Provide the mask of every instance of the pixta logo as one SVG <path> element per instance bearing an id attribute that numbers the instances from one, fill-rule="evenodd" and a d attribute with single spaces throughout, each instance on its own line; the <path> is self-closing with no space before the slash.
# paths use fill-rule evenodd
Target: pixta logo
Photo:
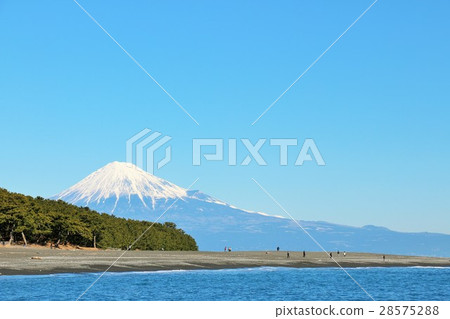
<path id="1" fill-rule="evenodd" d="M 247 166 L 253 161 L 260 166 L 266 166 L 267 162 L 260 152 L 266 143 L 268 139 L 259 139 L 253 144 L 249 139 L 245 138 L 239 139 L 244 147 L 246 155 L 243 160 L 238 162 L 238 139 L 206 139 L 200 138 L 198 139 L 193 139 L 193 153 L 192 164 L 195 166 L 201 166 L 202 160 L 211 161 L 224 161 L 224 152 L 225 144 L 227 144 L 228 152 L 227 164 L 230 166 L 237 166 L 235 165 Z M 319 166 L 326 166 L 325 162 L 318 148 L 313 139 L 305 139 L 299 151 L 294 166 L 301 166 L 308 161 L 314 161 Z M 288 166 L 288 154 L 289 150 L 298 145 L 298 139 L 292 138 L 270 138 L 269 145 L 274 149 L 278 149 L 279 155 L 279 165 L 284 166 Z M 214 149 L 214 151 L 206 153 L 204 150 L 206 147 L 209 150 Z"/>
<path id="2" fill-rule="evenodd" d="M 326 166 L 325 162 L 314 140 L 309 138 L 300 142 L 295 138 L 261 138 L 254 142 L 247 138 L 235 139 L 224 139 L 194 138 L 192 141 L 192 166 L 198 166 L 207 161 L 223 161 L 229 166 L 247 166 L 253 162 L 259 166 L 268 166 L 267 161 L 261 152 L 265 146 L 270 152 L 265 152 L 266 155 L 275 152 L 279 153 L 279 166 L 286 166 L 290 164 L 288 161 L 290 151 L 296 152 L 296 159 L 293 163 L 294 166 L 301 166 L 306 162 L 312 162 L 319 166 Z M 150 173 L 153 174 L 155 169 L 159 169 L 168 164 L 171 160 L 171 146 L 167 144 L 172 138 L 161 133 L 146 128 L 126 141 L 126 161 L 133 164 Z M 227 156 L 223 155 L 227 152 Z"/>
<path id="3" fill-rule="evenodd" d="M 150 129 L 146 128 L 126 141 L 126 161 L 133 164 L 146 171 L 152 174 L 154 173 L 155 163 L 158 170 L 171 161 L 171 145 L 165 146 L 164 157 L 156 163 L 155 161 L 155 153 L 172 139 L 170 136 L 162 136 L 162 133 L 158 132 L 152 132 Z"/>

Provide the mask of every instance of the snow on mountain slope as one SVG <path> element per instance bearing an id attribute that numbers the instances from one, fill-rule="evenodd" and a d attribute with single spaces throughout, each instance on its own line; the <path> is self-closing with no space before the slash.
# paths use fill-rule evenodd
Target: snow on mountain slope
<path id="1" fill-rule="evenodd" d="M 57 195 L 52 199 L 60 199 L 75 205 L 88 207 L 99 212 L 103 212 L 126 218 L 163 222 L 173 222 L 195 238 L 201 250 L 222 250 L 224 246 L 231 246 L 237 250 L 269 250 L 279 246 L 287 250 L 319 250 L 316 244 L 293 221 L 288 218 L 243 210 L 216 199 L 197 190 L 188 190 L 145 172 L 132 164 L 113 162 L 98 170 L 67 190 Z M 440 256 L 450 256 L 450 235 L 427 233 L 404 233 L 392 231 L 386 228 L 370 226 L 354 227 L 323 222 L 298 221 L 327 251 L 340 250 L 400 254 Z"/>
<path id="2" fill-rule="evenodd" d="M 147 213 L 157 212 L 168 207 L 168 204 L 176 200 L 186 201 L 188 200 L 221 205 L 228 207 L 237 208 L 214 198 L 197 190 L 188 190 L 153 175 L 145 171 L 130 163 L 116 162 L 112 162 L 99 169 L 68 189 L 52 197 L 52 199 L 65 201 L 78 206 L 86 206 L 101 212 L 114 213 L 121 215 L 128 213 L 139 213 L 143 211 Z M 264 213 L 245 211 L 246 213 L 265 215 Z M 133 215 L 124 217 L 133 218 Z M 284 218 L 279 216 L 275 217 Z"/>
<path id="3" fill-rule="evenodd" d="M 85 178 L 78 183 L 54 197 L 54 199 L 61 199 L 72 204 L 88 206 L 91 204 L 97 204 L 104 203 L 112 198 L 115 199 L 114 207 L 110 213 L 114 212 L 120 199 L 126 198 L 130 204 L 133 197 L 137 197 L 145 208 L 149 203 L 148 199 L 151 199 L 151 208 L 155 207 L 156 200 L 161 199 L 181 198 L 187 196 L 187 190 L 169 182 L 148 173 L 132 164 L 117 162 L 113 162 L 96 171 Z"/>

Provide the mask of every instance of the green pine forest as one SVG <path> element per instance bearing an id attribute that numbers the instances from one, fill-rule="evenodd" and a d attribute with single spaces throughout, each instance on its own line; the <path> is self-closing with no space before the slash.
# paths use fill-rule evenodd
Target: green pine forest
<path id="1" fill-rule="evenodd" d="M 101 214 L 88 208 L 81 208 L 62 201 L 51 200 L 40 197 L 32 197 L 10 192 L 5 189 L 0 188 L 0 241 L 4 243 L 50 245 L 58 246 L 67 244 L 84 247 L 94 247 L 104 249 L 126 249 L 153 223 L 146 221 L 142 221 L 120 218 L 105 213 Z M 130 249 L 149 250 L 187 250 L 191 251 L 198 250 L 198 246 L 193 238 L 180 229 L 173 223 L 167 222 L 163 224 L 155 223 Z"/>

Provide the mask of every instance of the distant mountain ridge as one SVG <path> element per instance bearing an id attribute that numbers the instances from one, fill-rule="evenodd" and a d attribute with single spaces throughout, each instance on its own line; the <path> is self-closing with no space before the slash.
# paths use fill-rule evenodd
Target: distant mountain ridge
<path id="1" fill-rule="evenodd" d="M 258 212 L 252 212 L 237 208 L 196 190 L 188 190 L 150 174 L 129 163 L 113 162 L 98 170 L 70 188 L 53 197 L 78 206 L 86 206 L 97 211 L 113 214 L 119 217 L 154 221 L 170 207 L 166 214 L 158 222 L 170 221 L 175 223 L 195 238 L 200 250 L 222 250 L 226 246 L 239 250 L 272 250 L 278 246 L 285 250 L 318 250 L 317 245 L 290 219 Z M 300 221 L 301 225 L 326 249 L 330 251 L 340 250 L 415 255 L 450 256 L 450 235 L 431 233 L 405 233 L 392 231 L 386 228 L 374 226 L 354 227 L 323 222 Z"/>

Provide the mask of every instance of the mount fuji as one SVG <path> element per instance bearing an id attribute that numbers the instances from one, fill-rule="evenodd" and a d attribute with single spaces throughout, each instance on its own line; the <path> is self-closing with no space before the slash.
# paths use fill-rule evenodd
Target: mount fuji
<path id="1" fill-rule="evenodd" d="M 79 206 L 86 206 L 99 212 L 103 212 L 126 218 L 163 222 L 173 222 L 195 238 L 201 250 L 222 250 L 226 246 L 231 246 L 235 250 L 272 250 L 278 246 L 285 250 L 319 250 L 316 244 L 291 219 L 237 208 L 196 190 L 188 190 L 146 172 L 132 164 L 117 162 L 113 162 L 99 169 L 68 189 L 51 198 Z M 450 235 L 433 233 L 404 233 L 392 231 L 386 228 L 373 226 L 355 227 L 340 225 L 324 222 L 298 221 L 326 250 L 356 251 L 391 254 L 442 256 L 450 256 Z"/>

